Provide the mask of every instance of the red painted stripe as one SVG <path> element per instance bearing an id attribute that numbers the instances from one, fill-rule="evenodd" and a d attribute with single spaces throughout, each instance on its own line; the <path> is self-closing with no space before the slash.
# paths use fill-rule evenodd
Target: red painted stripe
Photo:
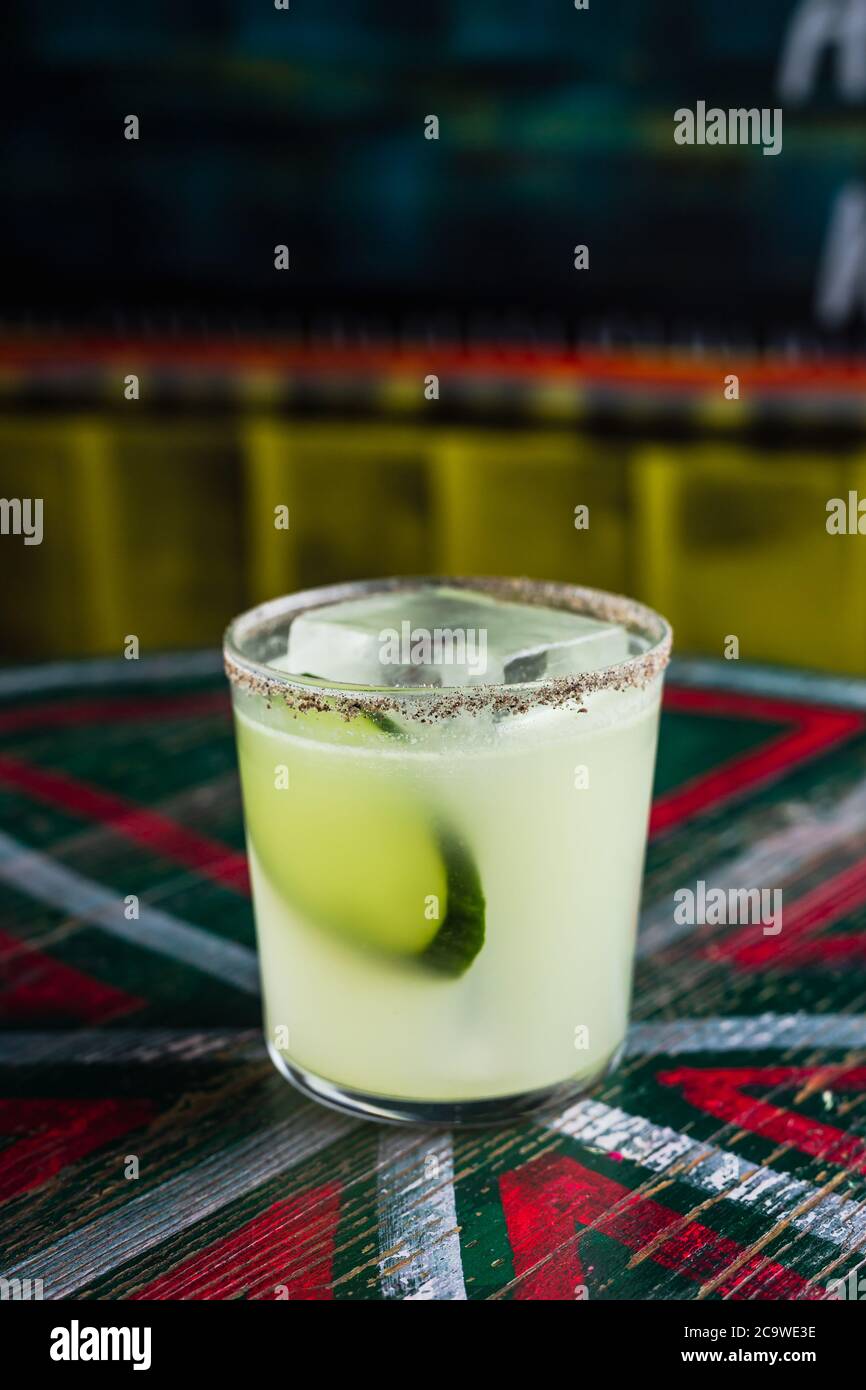
<path id="1" fill-rule="evenodd" d="M 248 1299 L 303 1301 L 332 1299 L 332 1267 L 340 1205 L 340 1184 L 333 1182 L 276 1203 L 226 1238 L 214 1242 L 131 1295 L 134 1300 L 198 1299 L 227 1299 L 242 1296 Z"/>
<path id="2" fill-rule="evenodd" d="M 143 720 L 206 717 L 210 715 L 230 715 L 230 701 L 226 692 L 219 691 L 164 697 L 108 698 L 71 701 L 40 706 L 31 702 L 24 706 L 0 713 L 0 735 L 37 728 L 71 727 L 96 723 L 124 723 Z"/>
<path id="3" fill-rule="evenodd" d="M 660 1083 L 680 1090 L 686 1100 L 706 1114 L 772 1141 L 792 1147 L 820 1161 L 866 1173 L 866 1141 L 835 1126 L 800 1114 L 746 1094 L 744 1087 L 751 1086 L 768 1090 L 775 1087 L 792 1088 L 814 1083 L 817 1076 L 821 1077 L 821 1089 L 848 1091 L 862 1089 L 866 1083 L 866 1068 L 831 1069 L 779 1067 L 737 1068 L 690 1068 L 684 1067 L 656 1074 Z"/>
<path id="4" fill-rule="evenodd" d="M 705 955 L 715 959 L 729 959 L 741 968 L 751 970 L 769 966 L 782 966 L 788 969 L 797 956 L 797 945 L 804 946 L 805 940 L 858 910 L 866 905 L 866 858 L 845 869 L 821 883 L 786 908 L 783 901 L 782 930 L 777 936 L 764 936 L 760 925 L 742 925 L 723 941 L 705 949 Z M 857 939 L 838 936 L 819 943 L 811 943 L 810 950 L 816 960 L 825 957 L 829 960 L 836 951 L 842 959 L 846 949 L 841 943 Z"/>
<path id="5" fill-rule="evenodd" d="M 269 368 L 280 371 L 418 374 L 419 369 L 451 370 L 460 375 L 563 376 L 578 381 L 590 377 L 607 382 L 714 387 L 718 382 L 719 360 L 654 353 L 557 352 L 500 345 L 459 346 L 453 343 L 421 350 L 408 348 L 337 347 L 187 338 L 118 340 L 86 336 L 49 338 L 41 334 L 38 340 L 0 342 L 0 361 L 14 366 L 128 362 L 132 354 L 140 363 L 174 363 L 187 366 Z M 862 392 L 866 384 L 866 368 L 854 359 L 792 362 L 745 356 L 751 385 L 770 390 L 814 388 L 827 392 Z"/>
<path id="6" fill-rule="evenodd" d="M 566 1158 L 546 1156 L 499 1177 L 499 1190 L 513 1258 L 514 1273 L 522 1282 L 514 1294 L 517 1300 L 574 1301 L 578 1286 L 586 1284 L 586 1276 L 576 1244 L 573 1240 L 565 1253 L 559 1248 L 574 1236 L 576 1226 L 583 1218 L 584 1205 L 577 1211 L 576 1186 L 580 1177 L 586 1190 L 579 1192 L 585 1204 L 588 1192 L 593 1190 L 597 1175 Z M 538 1263 L 556 1252 L 554 1257 Z"/>
<path id="7" fill-rule="evenodd" d="M 0 1201 L 39 1186 L 92 1151 L 147 1123 L 155 1112 L 154 1103 L 147 1099 L 50 1099 L 0 1100 L 0 1135 L 27 1132 L 27 1137 L 0 1150 Z M 121 1156 L 117 1157 L 117 1173 L 121 1172 Z"/>
<path id="8" fill-rule="evenodd" d="M 739 1243 L 578 1163 L 568 1155 L 548 1154 L 500 1177 L 500 1194 L 514 1258 L 515 1273 L 522 1281 L 515 1292 L 516 1299 L 575 1299 L 575 1286 L 586 1282 L 593 1269 L 583 1269 L 578 1251 L 581 1236 L 562 1247 L 578 1226 L 588 1227 L 636 1252 L 653 1243 L 647 1259 L 701 1285 L 722 1277 L 714 1292 L 735 1299 L 819 1299 L 824 1291 L 810 1288 L 805 1279 L 796 1272 L 759 1255 L 748 1256 L 730 1275 L 726 1272 L 745 1252 Z"/>
<path id="9" fill-rule="evenodd" d="M 795 947 L 773 963 L 773 971 L 791 971 L 803 969 L 838 969 L 844 966 L 861 967 L 866 964 L 866 933 L 851 933 L 822 939 L 806 941 Z"/>
<path id="10" fill-rule="evenodd" d="M 66 774 L 44 770 L 9 755 L 1 755 L 0 760 L 0 781 L 33 798 L 59 808 L 75 816 L 100 822 L 153 853 L 175 862 L 240 893 L 249 892 L 247 861 L 244 856 L 205 836 L 181 826 L 162 814 L 134 804 Z"/>
<path id="11" fill-rule="evenodd" d="M 857 711 L 846 710 L 833 706 L 759 695 L 746 691 L 736 691 L 681 685 L 673 681 L 666 684 L 664 690 L 664 705 L 666 709 L 707 715 L 776 723 L 802 725 L 815 720 L 829 720 L 843 728 L 850 728 L 855 732 L 866 725 L 866 717 Z"/>
<path id="12" fill-rule="evenodd" d="M 0 1020 L 31 1026 L 46 1024 L 56 1026 L 72 1022 L 97 1025 L 142 1008 L 144 1001 L 65 964 L 7 933 L 0 931 Z"/>
<path id="13" fill-rule="evenodd" d="M 783 719 L 796 720 L 797 728 L 778 735 L 762 746 L 739 755 L 706 773 L 699 775 L 655 800 L 650 818 L 650 835 L 656 835 L 668 831 L 693 816 L 767 784 L 787 773 L 794 766 L 860 733 L 866 725 L 866 720 L 857 713 L 745 695 L 673 687 L 666 695 L 665 708 L 718 716 L 776 721 Z"/>

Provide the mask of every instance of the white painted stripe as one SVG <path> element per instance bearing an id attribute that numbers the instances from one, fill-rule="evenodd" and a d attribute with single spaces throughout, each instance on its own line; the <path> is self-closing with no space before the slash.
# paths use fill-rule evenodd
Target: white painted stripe
<path id="1" fill-rule="evenodd" d="M 626 1043 L 626 1056 L 665 1054 L 669 1056 L 692 1053 L 772 1050 L 802 1048 L 866 1048 L 866 1015 L 793 1013 L 789 1014 L 762 1013 L 758 1015 L 697 1018 L 686 1018 L 670 1022 L 632 1024 Z"/>
<path id="2" fill-rule="evenodd" d="M 378 1176 L 380 1273 L 381 1291 L 387 1299 L 453 1301 L 466 1300 L 453 1182 L 453 1158 L 451 1136 L 437 1131 L 414 1137 L 408 1145 L 405 1131 L 385 1129 L 380 1134 Z"/>
<path id="3" fill-rule="evenodd" d="M 256 953 L 243 945 L 223 939 L 198 926 L 141 902 L 139 920 L 132 921 L 125 919 L 123 898 L 38 851 L 33 850 L 0 831 L 0 881 L 37 901 L 96 926 L 137 947 L 157 952 L 182 962 L 247 993 L 256 994 L 259 990 L 259 975 Z"/>
<path id="4" fill-rule="evenodd" d="M 676 684 L 766 697 L 827 704 L 857 710 L 866 710 L 866 684 L 862 679 L 841 677 L 812 672 L 805 673 L 778 667 L 732 661 L 676 657 L 670 662 L 669 679 Z"/>
<path id="5" fill-rule="evenodd" d="M 616 1153 L 658 1175 L 663 1175 L 761 1214 L 774 1221 L 786 1220 L 797 1230 L 821 1238 L 847 1252 L 859 1250 L 866 1238 L 866 1203 L 831 1194 L 822 1195 L 813 1184 L 767 1166 L 758 1166 L 712 1143 L 698 1141 L 685 1134 L 600 1102 L 587 1099 L 577 1102 L 556 1119 L 547 1123 L 548 1128 L 606 1153 Z"/>
<path id="6" fill-rule="evenodd" d="M 111 1027 L 90 1029 L 30 1030 L 0 1031 L 0 1067 L 19 1067 L 39 1065 L 140 1065 L 194 1063 L 214 1057 L 233 1062 L 264 1062 L 268 1055 L 259 1029 L 140 1029 Z M 631 1057 L 803 1049 L 866 1049 L 866 1015 L 792 1013 L 780 1014 L 766 1012 L 758 1015 L 713 1016 L 655 1023 L 635 1023 L 630 1028 L 624 1054 Z"/>
<path id="7" fill-rule="evenodd" d="M 2 1278 L 43 1278 L 46 1299 L 62 1300 L 132 1259 L 194 1225 L 274 1177 L 298 1165 L 346 1135 L 354 1126 L 354 1122 L 322 1108 L 305 1106 L 292 1117 L 226 1149 L 48 1245 L 9 1269 Z"/>
<path id="8" fill-rule="evenodd" d="M 219 1030 L 179 1029 L 84 1028 L 48 1031 L 26 1030 L 0 1030 L 0 1067 L 21 1067 L 39 1065 L 109 1065 L 114 1066 L 194 1063 L 216 1056 L 234 1062 L 254 1062 L 268 1060 L 265 1045 L 259 1029 L 225 1029 Z"/>
<path id="9" fill-rule="evenodd" d="M 784 889 L 785 883 L 803 874 L 812 864 L 816 865 L 830 853 L 850 846 L 860 855 L 866 827 L 866 781 L 858 782 L 829 813 L 797 803 L 797 819 L 778 831 L 768 834 L 758 843 L 727 863 L 700 874 L 709 891 L 715 887 L 723 890 L 762 887 Z M 667 948 L 700 928 L 699 924 L 674 922 L 674 899 L 672 894 L 650 906 L 642 915 L 637 948 L 638 958 L 645 958 Z M 677 887 L 694 887 L 693 883 L 682 883 Z"/>
<path id="10" fill-rule="evenodd" d="M 23 695 L 71 687 L 78 689 L 118 684 L 129 685 L 157 683 L 175 678 L 194 678 L 212 675 L 222 671 L 222 656 L 218 650 L 206 649 L 197 651 L 161 654 L 133 661 L 120 657 L 46 663 L 32 666 L 0 669 L 0 697 Z"/>

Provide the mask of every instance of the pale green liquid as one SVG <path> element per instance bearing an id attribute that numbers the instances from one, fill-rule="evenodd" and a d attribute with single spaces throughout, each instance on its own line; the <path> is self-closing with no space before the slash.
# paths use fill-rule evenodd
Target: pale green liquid
<path id="1" fill-rule="evenodd" d="M 625 1039 L 661 687 L 660 678 L 647 690 L 605 691 L 587 700 L 588 712 L 538 710 L 497 723 L 487 714 L 413 728 L 407 743 L 314 712 L 296 718 L 283 708 L 236 692 L 238 738 L 264 996 L 266 1036 L 289 1061 L 327 1081 L 365 1093 L 423 1101 L 465 1101 L 522 1093 L 598 1074 Z M 459 834 L 475 859 L 486 901 L 486 940 L 464 975 L 452 979 L 435 974 L 411 953 L 402 957 L 365 946 L 363 925 L 358 939 L 322 924 L 339 912 L 370 924 L 379 909 L 401 924 L 404 911 L 415 913 L 410 933 L 423 930 L 426 898 L 442 889 L 424 849 L 424 827 L 433 814 Z M 360 853 L 352 825 L 376 827 L 374 855 Z M 303 855 L 304 893 L 296 893 L 292 856 Z M 578 766 L 587 768 L 589 787 L 575 786 Z M 289 789 L 275 786 L 281 767 L 288 768 Z M 328 912 L 315 897 L 320 883 Z"/>

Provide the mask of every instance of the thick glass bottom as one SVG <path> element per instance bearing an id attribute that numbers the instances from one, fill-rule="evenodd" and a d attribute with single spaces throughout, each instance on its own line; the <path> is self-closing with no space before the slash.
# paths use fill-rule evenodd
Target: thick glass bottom
<path id="1" fill-rule="evenodd" d="M 622 1046 L 599 1068 L 589 1076 L 532 1091 L 483 1099 L 456 1101 L 427 1101 L 367 1094 L 334 1083 L 303 1069 L 286 1059 L 269 1041 L 268 1052 L 276 1068 L 292 1085 L 306 1096 L 340 1112 L 369 1120 L 398 1124 L 448 1127 L 508 1124 L 529 1117 L 539 1110 L 572 1100 L 600 1081 L 618 1065 L 622 1052 Z"/>

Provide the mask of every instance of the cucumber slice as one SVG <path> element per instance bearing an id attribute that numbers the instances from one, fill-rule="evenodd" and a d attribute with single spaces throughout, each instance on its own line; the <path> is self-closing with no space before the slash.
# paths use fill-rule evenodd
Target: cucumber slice
<path id="1" fill-rule="evenodd" d="M 485 928 L 485 901 L 476 864 L 468 850 L 450 830 L 440 829 L 438 835 L 439 847 L 445 866 L 447 889 L 447 911 L 444 921 L 423 955 L 423 962 L 444 975 L 461 976 L 478 954 L 484 942 Z"/>
<path id="2" fill-rule="evenodd" d="M 363 948 L 411 960 L 451 978 L 466 972 L 484 941 L 485 902 L 475 861 L 459 834 L 427 813 L 398 779 L 372 778 L 364 765 L 316 752 L 315 743 L 295 745 L 290 752 L 278 738 L 241 717 L 238 730 L 246 819 L 252 847 L 275 889 L 313 923 Z M 368 734 L 377 739 L 399 738 L 402 731 L 385 716 L 361 716 Z M 275 787 L 275 766 L 286 761 L 291 782 L 288 790 Z M 299 718 L 315 722 L 324 716 L 313 712 Z"/>

